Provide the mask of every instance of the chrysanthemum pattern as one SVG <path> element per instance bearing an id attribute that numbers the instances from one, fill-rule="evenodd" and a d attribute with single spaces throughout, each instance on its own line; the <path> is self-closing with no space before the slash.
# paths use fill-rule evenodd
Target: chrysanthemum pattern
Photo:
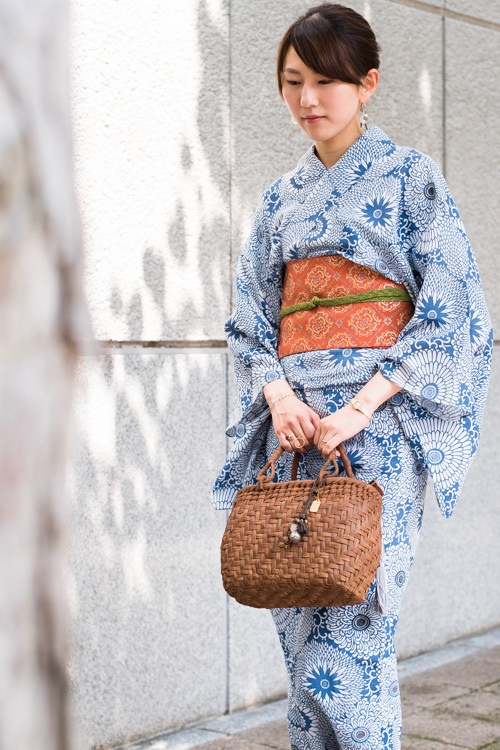
<path id="1" fill-rule="evenodd" d="M 455 376 L 452 356 L 442 351 L 436 351 L 432 359 L 428 355 L 427 351 L 415 352 L 414 365 L 407 379 L 406 388 L 420 397 L 423 405 L 427 405 L 426 402 L 443 402 L 453 405 L 459 403 L 460 391 L 460 385 Z"/>
<path id="2" fill-rule="evenodd" d="M 384 490 L 382 528 L 388 589 L 388 608 L 384 616 L 375 612 L 375 584 L 370 588 L 366 601 L 356 607 L 274 609 L 272 613 L 283 649 L 289 681 L 288 728 L 292 747 L 302 750 L 400 750 L 401 722 L 394 642 L 394 630 L 416 547 L 428 474 L 433 477 L 436 496 L 443 515 L 451 516 L 479 440 L 491 364 L 492 333 L 474 255 L 449 189 L 435 161 L 415 149 L 398 146 L 376 125 L 358 138 L 329 171 L 310 148 L 293 171 L 285 175 L 264 192 L 238 266 L 236 310 L 226 324 L 227 343 L 233 353 L 240 408 L 226 432 L 235 439 L 213 489 L 213 504 L 219 508 L 230 508 L 239 488 L 255 481 L 256 474 L 278 444 L 261 387 L 279 377 L 287 380 L 300 398 L 322 417 L 344 406 L 378 370 L 402 389 L 377 411 L 365 430 L 344 443 L 360 480 L 377 479 Z M 303 351 L 277 358 L 284 272 L 289 261 L 327 255 L 333 260 L 348 259 L 407 288 L 415 305 L 415 313 L 390 349 L 355 349 L 345 344 L 333 350 Z M 324 460 L 316 447 L 300 458 L 299 477 L 316 477 Z M 278 463 L 276 481 L 290 479 L 292 456 L 286 453 Z"/>
<path id="3" fill-rule="evenodd" d="M 347 653 L 333 649 L 327 644 L 308 641 L 296 659 L 295 669 L 300 678 L 295 681 L 297 692 L 301 694 L 306 694 L 308 698 L 319 704 L 328 715 L 339 718 L 348 711 L 352 711 L 362 696 L 363 686 L 363 679 L 362 670 L 353 669 L 354 659 Z"/>
<path id="4" fill-rule="evenodd" d="M 398 703 L 400 698 L 400 693 L 399 682 L 393 679 L 393 677 L 390 673 L 386 673 L 381 681 L 381 695 L 382 699 L 389 698 Z"/>
<path id="5" fill-rule="evenodd" d="M 348 747 L 359 748 L 359 750 L 373 750 L 377 748 L 383 747 L 382 729 L 381 731 L 378 726 L 374 726 L 373 720 L 374 708 L 373 701 L 361 701 L 351 713 L 347 717 L 339 733 L 340 738 L 342 742 L 342 747 Z M 391 719 L 383 714 L 387 713 L 379 706 L 379 724 L 385 719 L 397 724 L 400 717 L 400 712 L 397 708 L 393 709 Z"/>
<path id="6" fill-rule="evenodd" d="M 413 559 L 411 547 L 409 544 L 400 543 L 396 545 L 392 545 L 387 548 L 385 552 L 385 558 L 387 577 L 387 583 L 390 603 L 389 612 L 396 615 L 399 611 L 404 592 L 406 588 Z"/>
<path id="7" fill-rule="evenodd" d="M 425 228 L 431 221 L 436 211 L 436 206 L 437 192 L 435 182 L 424 173 L 417 173 L 414 180 L 409 182 L 406 192 L 406 197 L 408 208 L 408 212 L 411 212 L 414 222 L 419 229 Z"/>
<path id="8" fill-rule="evenodd" d="M 346 628 L 344 622 L 339 620 L 335 615 L 334 608 L 325 608 L 326 614 L 324 630 L 325 642 L 335 645 L 356 657 L 363 659 L 370 658 L 376 652 L 384 652 L 386 635 L 385 630 L 384 616 L 371 611 L 366 604 L 353 606 L 351 614 L 351 628 Z"/>
<path id="9" fill-rule="evenodd" d="M 373 195 L 357 210 L 357 214 L 366 225 L 379 234 L 390 228 L 396 213 L 396 203 L 394 194 L 388 191 L 381 193 L 377 192 Z"/>
<path id="10" fill-rule="evenodd" d="M 422 443 L 426 463 L 432 471 L 437 481 L 445 482 L 451 485 L 455 484 L 456 478 L 460 471 L 460 466 L 470 453 L 471 448 L 469 435 L 463 432 L 459 424 L 455 424 L 443 434 L 439 427 L 439 420 L 433 419 L 425 419 L 422 428 Z"/>

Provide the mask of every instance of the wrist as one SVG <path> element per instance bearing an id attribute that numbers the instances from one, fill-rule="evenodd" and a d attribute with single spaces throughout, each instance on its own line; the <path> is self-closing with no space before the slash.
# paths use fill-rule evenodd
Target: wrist
<path id="1" fill-rule="evenodd" d="M 354 410 L 363 414 L 370 421 L 374 413 L 370 409 L 370 407 L 361 400 L 356 397 L 351 399 L 350 403 Z"/>
<path id="2" fill-rule="evenodd" d="M 372 413 L 387 400 L 402 389 L 402 388 L 386 378 L 378 371 L 358 392 L 354 398 L 359 400 L 368 412 Z"/>
<path id="3" fill-rule="evenodd" d="M 285 379 L 278 379 L 272 381 L 264 386 L 262 390 L 265 398 L 269 406 L 271 404 L 279 398 L 289 395 L 291 396 L 296 394 Z"/>
<path id="4" fill-rule="evenodd" d="M 286 394 L 278 397 L 268 403 L 271 414 L 273 414 L 273 407 L 277 406 L 278 411 L 280 408 L 280 404 L 287 405 L 289 399 L 297 399 L 297 396 L 293 393 L 291 394 Z M 286 405 L 285 409 L 286 412 Z"/>

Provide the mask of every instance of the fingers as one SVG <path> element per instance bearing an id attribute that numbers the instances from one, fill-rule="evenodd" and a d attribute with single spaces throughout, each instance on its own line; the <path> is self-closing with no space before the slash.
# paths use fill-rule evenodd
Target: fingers
<path id="1" fill-rule="evenodd" d="M 312 424 L 306 420 L 305 422 L 293 427 L 288 437 L 293 437 L 289 441 L 293 449 L 301 453 L 304 453 L 314 447 L 313 439 L 315 432 L 315 430 Z"/>
<path id="2" fill-rule="evenodd" d="M 311 413 L 303 416 L 301 414 L 298 419 L 298 424 L 293 430 L 302 445 L 300 444 L 301 452 L 305 452 L 314 447 L 314 439 L 320 419 L 318 415 L 310 410 Z M 295 441 L 295 445 L 297 445 L 297 441 Z"/>
<path id="3" fill-rule="evenodd" d="M 308 439 L 307 434 L 296 429 L 287 432 L 278 434 L 278 438 L 282 447 L 289 452 L 296 451 L 300 453 L 304 453 L 308 451 L 316 445 L 324 457 L 326 459 L 342 440 L 341 436 L 337 433 L 324 433 L 324 437 L 318 437 L 316 433 Z M 336 449 L 335 453 L 338 457 L 341 454 Z M 309 435 L 312 430 L 308 429 Z"/>
<path id="4" fill-rule="evenodd" d="M 348 405 L 321 419 L 313 439 L 316 446 L 322 453 L 325 459 L 335 450 L 340 443 L 354 436 L 367 426 L 367 418 L 363 415 L 357 413 Z M 340 452 L 336 450 L 336 456 Z"/>
<path id="5" fill-rule="evenodd" d="M 281 446 L 285 451 L 290 452 L 296 451 L 303 453 L 315 446 L 313 440 L 320 421 L 319 415 L 306 405 L 301 402 L 293 405 L 293 410 L 290 403 L 283 405 L 279 405 L 274 409 L 273 420 L 273 426 Z"/>
<path id="6" fill-rule="evenodd" d="M 336 448 L 341 441 L 342 441 L 339 435 L 336 434 L 331 437 L 324 439 L 319 443 L 318 448 L 321 452 L 325 460 L 331 455 L 332 451 L 335 451 L 335 455 L 339 458 L 340 453 Z"/>
<path id="7" fill-rule="evenodd" d="M 316 446 L 326 460 L 330 456 L 332 452 L 342 441 L 342 436 L 336 431 L 334 427 L 323 424 L 316 430 L 313 441 Z M 335 455 L 338 456 L 340 455 L 339 451 L 335 449 Z"/>
<path id="8" fill-rule="evenodd" d="M 276 435 L 282 448 L 288 452 L 293 452 L 297 450 L 301 453 L 308 442 L 304 434 L 297 430 L 283 428 L 275 431 Z"/>
<path id="9" fill-rule="evenodd" d="M 316 431 L 321 421 L 320 417 L 317 413 L 312 410 L 310 410 L 310 412 L 309 417 L 314 429 L 314 433 Z"/>
<path id="10" fill-rule="evenodd" d="M 311 441 L 308 440 L 303 432 L 298 432 L 288 437 L 289 442 L 293 450 L 298 452 L 303 453 L 310 449 L 312 445 Z"/>
<path id="11" fill-rule="evenodd" d="M 313 445 L 314 438 L 317 429 L 317 425 L 309 418 L 304 418 L 306 419 L 301 420 L 301 428 L 305 435 L 308 441 Z"/>
<path id="12" fill-rule="evenodd" d="M 277 434 L 281 446 L 288 452 L 296 451 L 303 453 L 311 449 L 313 446 L 312 440 L 308 439 L 305 433 L 298 428 L 294 428 L 289 432 L 281 433 Z"/>
<path id="13" fill-rule="evenodd" d="M 317 439 L 307 441 L 305 433 L 291 431 L 285 434 L 280 432 L 277 436 L 281 446 L 286 452 L 294 452 L 305 453 L 313 447 Z M 317 445 L 325 460 L 329 457 L 331 453 L 337 446 L 342 441 L 340 435 L 336 434 L 318 440 Z M 340 456 L 339 450 L 335 450 L 335 456 Z"/>
<path id="14" fill-rule="evenodd" d="M 283 436 L 284 444 L 281 445 L 285 450 L 289 452 L 293 452 L 301 449 L 304 443 L 302 436 L 297 436 L 293 433 Z"/>

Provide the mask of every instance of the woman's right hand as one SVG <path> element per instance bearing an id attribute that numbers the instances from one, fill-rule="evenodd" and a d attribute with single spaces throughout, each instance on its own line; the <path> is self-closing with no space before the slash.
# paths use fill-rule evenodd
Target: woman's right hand
<path id="1" fill-rule="evenodd" d="M 314 447 L 313 439 L 320 421 L 320 417 L 316 412 L 295 396 L 294 392 L 284 380 L 270 382 L 264 388 L 264 394 L 270 406 L 274 430 L 282 448 L 288 452 L 296 451 L 303 453 Z"/>
<path id="2" fill-rule="evenodd" d="M 293 397 L 279 402 L 272 409 L 273 428 L 283 449 L 289 452 L 297 451 L 303 453 L 314 447 L 313 439 L 320 421 L 319 415 L 297 397 Z"/>

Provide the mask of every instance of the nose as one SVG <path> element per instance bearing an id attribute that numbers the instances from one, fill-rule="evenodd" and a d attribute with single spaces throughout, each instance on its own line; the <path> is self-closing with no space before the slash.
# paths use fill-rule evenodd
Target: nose
<path id="1" fill-rule="evenodd" d="M 309 86 L 304 84 L 302 90 L 300 103 L 303 108 L 309 108 L 318 105 L 318 97 L 314 87 Z"/>

